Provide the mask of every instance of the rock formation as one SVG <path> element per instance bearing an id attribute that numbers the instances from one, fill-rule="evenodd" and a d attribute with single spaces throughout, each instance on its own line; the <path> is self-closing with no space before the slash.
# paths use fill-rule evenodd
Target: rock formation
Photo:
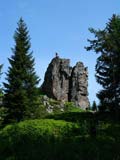
<path id="1" fill-rule="evenodd" d="M 79 106 L 84 109 L 87 108 L 88 108 L 89 104 L 88 95 L 87 86 L 88 88 L 88 75 L 87 68 L 85 68 L 82 62 L 78 62 L 75 67 L 73 67 L 70 80 L 70 95 L 69 97 L 70 101 L 74 102 L 76 106 Z"/>
<path id="2" fill-rule="evenodd" d="M 41 87 L 42 91 L 49 97 L 63 102 L 68 101 L 74 102 L 76 106 L 78 106 L 84 109 L 88 108 L 89 106 L 88 94 L 87 90 L 88 84 L 87 79 L 88 81 L 88 75 L 87 68 L 85 68 L 82 62 L 78 62 L 73 68 L 71 67 L 70 66 L 70 60 L 68 59 L 62 59 L 57 56 L 54 58 L 53 58 L 46 71 L 44 81 Z"/>
<path id="3" fill-rule="evenodd" d="M 42 86 L 42 90 L 48 97 L 58 100 L 64 101 L 68 101 L 69 85 L 70 70 L 69 67 L 70 60 L 68 59 L 61 59 L 57 57 L 53 59 L 49 65 L 45 74 L 45 77 L 44 82 Z"/>

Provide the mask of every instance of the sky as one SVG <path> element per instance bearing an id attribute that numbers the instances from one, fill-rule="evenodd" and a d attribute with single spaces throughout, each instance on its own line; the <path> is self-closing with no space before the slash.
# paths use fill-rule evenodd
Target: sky
<path id="1" fill-rule="evenodd" d="M 52 59 L 55 55 L 55 52 L 58 52 L 61 58 L 69 58 L 71 61 L 71 66 L 74 66 L 78 61 L 82 61 L 87 68 L 88 66 L 88 71 L 89 75 L 88 84 L 89 99 L 91 103 L 95 100 L 95 101 L 99 102 L 96 97 L 96 93 L 101 89 L 101 86 L 96 82 L 95 77 L 95 67 L 97 56 L 95 52 L 91 51 L 86 51 L 84 47 L 89 45 L 86 39 L 94 39 L 94 36 L 89 32 L 88 28 L 103 29 L 113 14 L 120 14 L 120 0 L 0 0 L 0 19 L 1 23 L 0 30 L 0 64 L 4 64 L 3 69 L 3 73 L 0 84 L 5 80 L 6 75 L 4 74 L 7 72 L 9 64 L 8 61 L 12 54 L 11 48 L 13 48 L 15 44 L 14 41 L 13 36 L 17 26 L 17 22 L 19 21 L 20 17 L 22 17 L 27 25 L 31 39 L 31 49 L 33 52 L 33 56 L 35 59 L 35 69 L 38 75 L 41 79 L 40 86 L 44 79 L 44 75 L 48 65 Z"/>

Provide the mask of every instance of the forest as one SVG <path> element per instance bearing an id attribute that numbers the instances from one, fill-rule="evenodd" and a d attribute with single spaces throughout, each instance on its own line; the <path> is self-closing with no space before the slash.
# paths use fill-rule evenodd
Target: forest
<path id="1" fill-rule="evenodd" d="M 77 106 L 72 102 L 65 102 L 62 111 L 60 108 L 61 102 L 47 97 L 47 103 L 54 106 L 53 110 L 50 114 L 46 108 L 44 101 L 46 97 L 38 86 L 40 79 L 37 75 L 35 69 L 35 60 L 33 56 L 33 52 L 31 50 L 31 45 L 29 32 L 26 24 L 22 17 L 18 22 L 14 35 L 14 40 L 15 44 L 12 50 L 12 56 L 8 59 L 9 65 L 6 75 L 6 80 L 0 86 L 0 160 L 120 160 L 120 86 L 120 16 L 113 14 L 106 24 L 105 29 L 99 29 L 89 28 L 89 31 L 94 35 L 94 39 L 88 39 L 89 45 L 84 47 L 88 51 L 93 50 L 98 56 L 95 68 L 96 74 L 95 73 L 96 81 L 103 87 L 96 95 L 99 100 L 99 105 L 94 101 L 92 105 L 86 110 L 84 110 Z M 0 64 L 0 79 L 2 76 L 2 70 L 5 64 Z"/>

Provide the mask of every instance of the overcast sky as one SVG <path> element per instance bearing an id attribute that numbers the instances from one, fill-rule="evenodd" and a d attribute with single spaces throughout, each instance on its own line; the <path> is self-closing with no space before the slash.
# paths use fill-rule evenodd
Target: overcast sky
<path id="1" fill-rule="evenodd" d="M 92 27 L 96 29 L 100 29 L 104 28 L 109 18 L 111 18 L 112 14 L 120 14 L 120 0 L 0 0 L 0 19 L 1 23 L 0 30 L 0 63 L 4 64 L 3 72 L 7 72 L 9 64 L 7 58 L 11 57 L 12 53 L 11 48 L 15 47 L 13 38 L 14 32 L 17 26 L 17 23 L 20 17 L 23 17 L 28 27 L 32 45 L 30 50 L 33 50 L 33 55 L 35 58 L 36 66 L 35 66 L 37 74 L 40 76 L 42 84 L 44 78 L 44 74 L 48 65 L 53 57 L 55 56 L 55 52 L 58 52 L 61 58 L 67 58 L 71 59 L 71 66 L 75 65 L 77 61 L 83 61 L 84 65 L 88 67 L 89 75 L 89 85 L 88 89 L 90 102 L 94 100 L 98 101 L 96 97 L 96 93 L 100 90 L 100 86 L 96 82 L 94 75 L 95 75 L 95 67 L 97 55 L 93 51 L 88 52 L 83 48 L 88 45 L 87 39 L 94 38 L 88 30 L 89 27 Z M 3 81 L 5 77 L 3 73 L 1 81 Z"/>

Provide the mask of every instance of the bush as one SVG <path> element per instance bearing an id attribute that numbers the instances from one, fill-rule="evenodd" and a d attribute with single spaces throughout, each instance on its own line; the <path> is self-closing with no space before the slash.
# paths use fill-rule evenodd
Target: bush
<path id="1" fill-rule="evenodd" d="M 41 159 L 43 160 L 42 157 L 43 153 L 49 154 L 51 154 L 46 152 L 54 152 L 53 148 L 51 147 L 55 146 L 62 141 L 66 141 L 69 137 L 71 137 L 75 136 L 77 128 L 78 129 L 79 129 L 78 125 L 73 123 L 62 121 L 51 120 L 43 119 L 45 120 L 40 119 L 42 120 L 28 120 L 21 122 L 17 124 L 11 125 L 6 126 L 5 128 L 0 131 L 0 160 L 4 160 L 9 157 L 17 157 L 17 159 L 21 159 L 22 160 L 26 157 L 30 160 L 32 156 L 35 157 L 39 155 L 41 155 Z"/>
<path id="2" fill-rule="evenodd" d="M 83 112 L 85 110 L 83 110 L 79 107 L 75 106 L 73 102 L 66 102 L 64 106 L 64 111 L 67 112 Z"/>
<path id="3" fill-rule="evenodd" d="M 17 124 L 11 125 L 6 126 L 5 128 L 0 131 L 0 160 L 81 160 L 109 160 L 119 160 L 120 156 L 120 124 L 111 123 L 105 122 L 100 123 L 98 128 L 99 134 L 98 132 L 95 138 L 85 134 L 81 134 L 82 131 L 77 124 L 69 122 L 58 120 L 52 120 L 47 119 L 43 120 L 40 120 L 29 120 L 21 122 Z M 83 124 L 84 128 L 87 125 L 84 125 L 87 121 L 84 120 L 85 123 Z"/>

